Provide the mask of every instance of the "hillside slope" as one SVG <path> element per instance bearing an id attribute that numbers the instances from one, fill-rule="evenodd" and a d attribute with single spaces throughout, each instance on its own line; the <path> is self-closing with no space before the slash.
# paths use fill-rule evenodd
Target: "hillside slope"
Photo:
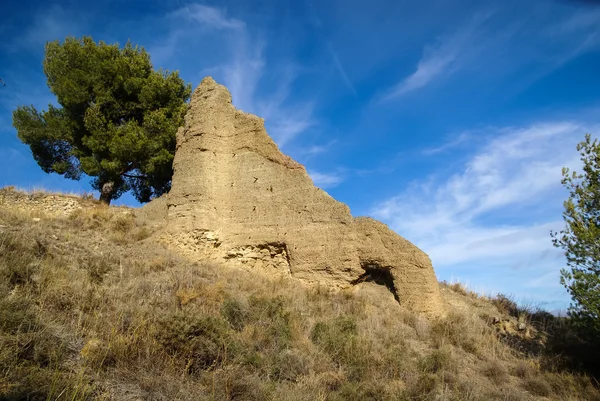
<path id="1" fill-rule="evenodd" d="M 348 290 L 332 291 L 321 286 L 306 286 L 287 276 L 269 277 L 242 269 L 206 263 L 193 263 L 157 245 L 153 237 L 154 228 L 136 220 L 131 209 L 103 207 L 90 200 L 56 195 L 51 203 L 46 195 L 11 192 L 12 202 L 1 201 L 9 192 L 0 190 L 0 400 L 542 400 L 599 400 L 600 394 L 589 377 L 566 370 L 559 357 L 543 352 L 546 338 L 523 313 L 521 321 L 507 314 L 513 305 L 503 299 L 490 300 L 466 292 L 459 286 L 442 285 L 442 294 L 453 310 L 443 318 L 430 319 L 402 308 L 387 290 L 375 282 L 364 282 Z M 48 203 L 70 204 L 68 212 L 61 206 L 48 208 Z"/>

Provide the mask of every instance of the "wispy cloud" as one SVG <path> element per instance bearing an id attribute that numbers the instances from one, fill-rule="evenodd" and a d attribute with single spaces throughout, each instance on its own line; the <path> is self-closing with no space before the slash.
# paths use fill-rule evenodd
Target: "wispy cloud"
<path id="1" fill-rule="evenodd" d="M 265 119 L 266 128 L 279 146 L 284 147 L 302 133 L 315 125 L 316 121 L 313 115 L 314 104 L 312 100 L 298 100 L 293 96 L 292 87 L 300 71 L 291 60 L 283 59 L 268 59 L 269 40 L 261 34 L 261 30 L 241 19 L 232 17 L 223 9 L 205 5 L 191 4 L 172 12 L 162 22 L 169 27 L 168 34 L 161 40 L 153 44 L 151 51 L 154 60 L 164 63 L 176 53 L 184 58 L 191 52 L 204 52 L 206 44 L 198 38 L 208 40 L 217 56 L 205 58 L 192 73 L 199 81 L 206 75 L 213 75 L 217 81 L 224 84 L 231 92 L 234 105 L 243 111 L 256 114 Z"/>
<path id="2" fill-rule="evenodd" d="M 189 4 L 173 13 L 174 16 L 193 20 L 202 24 L 207 27 L 216 29 L 229 30 L 240 30 L 245 29 L 246 25 L 244 22 L 236 18 L 228 17 L 225 10 L 200 4 Z"/>
<path id="3" fill-rule="evenodd" d="M 303 149 L 299 149 L 298 153 L 306 157 L 313 157 L 322 154 L 326 153 L 333 145 L 337 143 L 335 139 L 328 142 L 321 144 L 316 144 Z"/>
<path id="4" fill-rule="evenodd" d="M 347 74 L 345 69 L 342 64 L 337 53 L 330 42 L 328 42 L 328 50 L 330 54 L 333 61 L 335 67 L 347 88 L 353 93 L 355 97 L 358 96 L 357 92 L 355 88 Z"/>
<path id="5" fill-rule="evenodd" d="M 451 149 L 455 148 L 468 142 L 473 139 L 472 133 L 466 131 L 461 133 L 456 137 L 441 145 L 435 147 L 424 149 L 422 152 L 422 154 L 427 156 L 445 152 Z"/>
<path id="6" fill-rule="evenodd" d="M 454 275 L 461 271 L 471 278 L 494 271 L 495 275 L 514 269 L 523 269 L 519 276 L 533 280 L 541 273 L 558 272 L 562 261 L 561 253 L 552 247 L 548 231 L 561 229 L 561 205 L 566 195 L 560 184 L 562 166 L 579 166 L 575 145 L 588 130 L 597 132 L 600 127 L 574 122 L 551 122 L 535 124 L 524 128 L 511 128 L 497 129 L 493 138 L 479 148 L 457 172 L 449 175 L 440 170 L 423 181 L 413 183 L 402 193 L 377 205 L 372 211 L 375 216 L 387 222 L 400 234 L 414 242 L 429 254 L 436 268 Z M 526 279 L 518 285 L 527 285 Z M 558 288 L 558 280 L 553 287 Z"/>
<path id="7" fill-rule="evenodd" d="M 45 43 L 49 41 L 59 40 L 62 41 L 68 36 L 79 35 L 87 23 L 85 15 L 74 15 L 59 5 L 55 4 L 34 14 L 31 25 L 13 42 L 9 44 L 10 48 L 15 51 L 24 48 L 31 51 L 43 52 Z"/>
<path id="8" fill-rule="evenodd" d="M 552 17 L 543 17 L 527 12 L 517 16 L 512 16 L 509 23 L 495 12 L 480 13 L 467 23 L 452 33 L 439 37 L 436 43 L 425 47 L 421 58 L 417 64 L 415 71 L 387 90 L 381 101 L 387 101 L 396 99 L 467 70 L 489 76 L 496 75 L 508 75 L 520 71 L 525 71 L 519 79 L 521 90 L 537 80 L 579 56 L 600 47 L 600 9 L 584 10 L 579 9 L 569 13 L 552 14 Z M 508 54 L 512 56 L 501 57 Z"/>
<path id="9" fill-rule="evenodd" d="M 312 179 L 315 185 L 321 188 L 325 189 L 337 186 L 343 181 L 343 177 L 337 173 L 323 173 L 309 169 L 308 174 Z"/>
<path id="10" fill-rule="evenodd" d="M 0 148 L 0 159 L 7 163 L 21 163 L 27 159 L 23 153 L 23 149 L 19 150 L 19 149 L 11 147 L 4 148 Z"/>
<path id="11" fill-rule="evenodd" d="M 436 44 L 425 48 L 423 55 L 417 66 L 416 71 L 404 79 L 389 91 L 383 100 L 390 100 L 426 86 L 441 76 L 449 74 L 461 68 L 463 63 L 469 62 L 469 58 L 465 57 L 465 53 L 471 50 L 474 40 L 477 36 L 479 28 L 485 20 L 489 18 L 490 13 L 478 15 L 466 25 L 452 34 L 441 37 Z"/>

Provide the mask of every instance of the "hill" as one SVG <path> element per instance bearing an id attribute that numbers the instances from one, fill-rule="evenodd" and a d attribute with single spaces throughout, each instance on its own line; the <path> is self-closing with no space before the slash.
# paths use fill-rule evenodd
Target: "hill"
<path id="1" fill-rule="evenodd" d="M 306 283 L 289 276 L 256 272 L 242 266 L 190 260 L 154 239 L 158 226 L 138 217 L 138 209 L 103 206 L 86 197 L 42 193 L 25 193 L 8 188 L 0 191 L 0 400 L 495 400 L 600 400 L 594 379 L 572 368 L 565 356 L 557 353 L 556 342 L 566 344 L 567 338 L 557 338 L 557 319 L 538 311 L 523 311 L 504 297 L 490 299 L 467 292 L 459 285 L 440 284 L 440 293 L 449 310 L 445 315 L 427 316 L 400 304 L 376 279 L 367 279 L 344 289 Z"/>

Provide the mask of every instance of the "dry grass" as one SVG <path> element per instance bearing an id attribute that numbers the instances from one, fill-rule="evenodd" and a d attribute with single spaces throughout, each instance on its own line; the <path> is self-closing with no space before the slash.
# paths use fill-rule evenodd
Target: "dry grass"
<path id="1" fill-rule="evenodd" d="M 594 400 L 600 397 L 589 377 L 555 366 L 551 370 L 541 355 L 523 354 L 497 333 L 497 329 L 479 314 L 483 306 L 496 310 L 488 301 L 455 286 L 449 290 L 466 306 L 443 318 L 432 320 L 350 291 L 333 292 L 321 287 L 305 287 L 288 278 L 271 279 L 244 271 L 186 261 L 154 244 L 149 228 L 139 225 L 127 209 L 97 206 L 76 212 L 68 218 L 46 218 L 34 223 L 29 214 L 0 208 L 0 399 L 57 400 L 120 399 L 192 400 L 524 400 L 529 399 Z"/>

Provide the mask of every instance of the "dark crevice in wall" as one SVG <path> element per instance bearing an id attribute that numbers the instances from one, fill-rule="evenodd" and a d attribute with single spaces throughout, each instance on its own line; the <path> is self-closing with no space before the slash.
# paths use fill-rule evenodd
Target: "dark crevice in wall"
<path id="1" fill-rule="evenodd" d="M 361 262 L 361 266 L 365 272 L 359 277 L 351 282 L 352 286 L 364 282 L 373 282 L 379 285 L 385 286 L 392 294 L 397 302 L 400 303 L 400 298 L 394 283 L 393 277 L 388 266 L 380 266 L 377 262 L 370 261 L 366 262 Z"/>

